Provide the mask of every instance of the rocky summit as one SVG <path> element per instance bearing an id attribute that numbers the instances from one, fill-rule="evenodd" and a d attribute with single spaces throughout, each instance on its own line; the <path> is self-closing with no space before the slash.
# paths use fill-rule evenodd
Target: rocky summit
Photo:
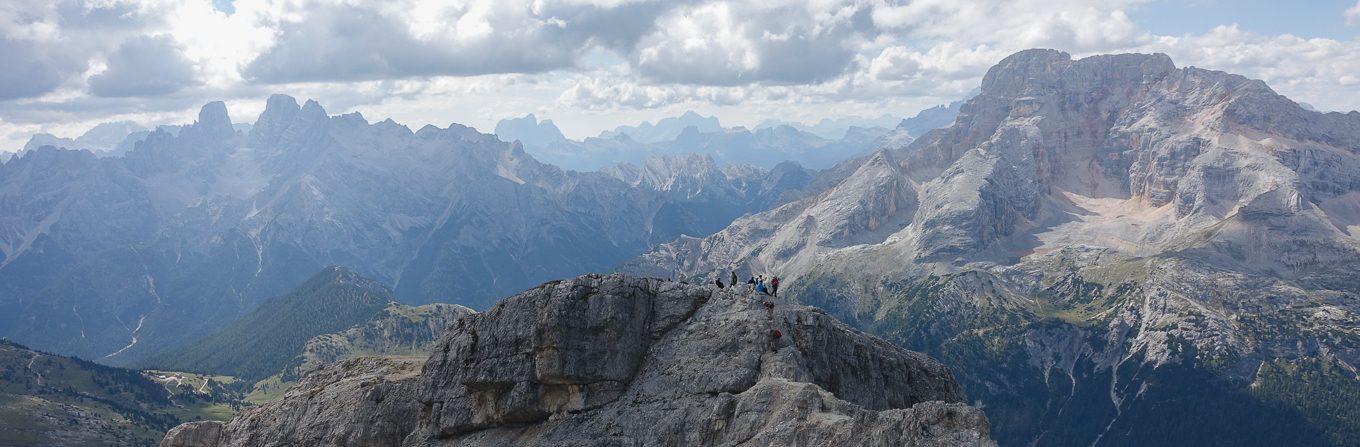
<path id="1" fill-rule="evenodd" d="M 1351 409 L 1360 393 L 1360 283 L 1360 113 L 1318 113 L 1276 93 L 1263 82 L 1228 73 L 1176 65 L 1162 54 L 1100 55 L 1077 59 L 1055 50 L 1026 50 L 1005 58 L 987 72 L 977 96 L 962 104 L 954 124 L 847 164 L 851 173 L 833 186 L 768 211 L 743 217 L 708 238 L 680 238 L 628 263 L 622 270 L 637 274 L 679 273 L 702 277 L 732 270 L 779 275 L 790 298 L 823 308 L 852 325 L 948 362 L 971 397 L 983 401 L 1002 445 L 1198 445 L 1353 445 L 1360 436 L 1360 413 Z"/>
<path id="2" fill-rule="evenodd" d="M 725 289 L 619 275 L 591 275 L 546 283 L 453 323 L 423 365 L 382 358 L 348 359 L 313 371 L 282 399 L 245 412 L 229 422 L 195 422 L 172 429 L 160 444 L 165 447 L 325 445 L 340 446 L 584 445 L 880 445 L 884 446 L 991 445 L 988 421 L 979 408 L 965 404 L 960 387 L 942 363 L 853 330 L 820 310 L 780 301 L 769 307 L 742 287 Z"/>

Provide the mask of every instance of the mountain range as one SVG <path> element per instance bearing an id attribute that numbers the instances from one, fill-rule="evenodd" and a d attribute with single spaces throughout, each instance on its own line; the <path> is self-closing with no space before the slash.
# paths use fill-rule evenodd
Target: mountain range
<path id="1" fill-rule="evenodd" d="M 166 446 L 291 445 L 319 440 L 340 445 L 621 444 L 642 439 L 657 444 L 999 445 L 1357 445 L 1360 422 L 1360 113 L 1318 113 L 1243 75 L 1176 65 L 1164 54 L 1072 55 L 1054 50 L 1025 50 L 988 69 L 976 94 L 884 127 L 847 127 L 841 136 L 790 124 L 731 129 L 694 112 L 574 142 L 536 115 L 503 121 L 492 136 L 458 124 L 413 130 L 389 120 L 373 123 L 356 113 L 331 116 L 317 103 L 275 94 L 252 126 L 234 125 L 220 101 L 203 106 L 194 124 L 150 130 L 122 156 L 40 142 L 0 168 L 0 335 L 53 354 L 5 342 L 2 412 L 60 390 L 43 408 L 62 408 L 33 436 L 64 435 L 51 421 L 89 420 L 114 438 L 140 440 L 197 410 L 176 401 L 169 383 L 232 374 L 253 383 L 254 409 L 171 430 Z M 731 274 L 781 277 L 779 299 L 707 285 Z M 95 372 L 100 389 L 33 386 L 65 368 Z M 73 355 L 115 365 L 183 371 L 142 373 L 79 361 Z M 120 390 L 132 403 L 118 407 L 102 389 Z M 35 359 L 64 365 L 34 371 Z"/>
<path id="2" fill-rule="evenodd" d="M 1029 50 L 1006 58 L 987 72 L 978 95 L 962 103 L 952 125 L 846 163 L 854 172 L 835 185 L 768 211 L 744 217 L 709 237 L 682 237 L 629 262 L 622 270 L 650 274 L 675 271 L 711 279 L 728 273 L 779 275 L 788 296 L 829 310 L 854 325 L 953 365 L 968 395 L 985 403 L 995 438 L 1003 445 L 1187 445 L 1352 445 L 1360 436 L 1360 415 L 1347 402 L 1360 395 L 1360 281 L 1360 115 L 1309 111 L 1258 81 L 1223 72 L 1175 66 L 1166 55 L 1104 55 L 1077 59 L 1053 50 Z"/>
<path id="3" fill-rule="evenodd" d="M 276 94 L 247 132 L 232 124 L 223 102 L 205 104 L 194 123 L 175 130 L 158 128 L 122 157 L 100 157 L 88 151 L 41 147 L 0 165 L 0 224 L 0 335 L 49 351 L 125 365 L 208 336 L 257 307 L 266 299 L 284 294 L 326 266 L 344 265 L 385 285 L 404 303 L 453 302 L 482 309 L 502 296 L 549 279 L 609 268 L 680 234 L 700 235 L 720 229 L 734 218 L 798 196 L 810 171 L 788 163 L 776 169 L 719 165 L 706 158 L 651 162 L 648 176 L 670 178 L 667 183 L 637 182 L 623 166 L 608 173 L 568 171 L 537 161 L 519 146 L 459 125 L 411 130 L 390 120 L 370 124 L 360 114 L 328 115 L 320 104 Z"/>
<path id="4" fill-rule="evenodd" d="M 87 150 L 101 157 L 116 157 L 124 155 L 154 132 L 130 120 L 99 123 L 74 139 L 58 137 L 49 133 L 34 133 L 20 150 L 12 154 L 4 154 L 0 161 L 19 156 L 26 152 L 45 146 L 74 150 Z M 157 125 L 155 130 L 175 134 L 184 126 L 170 124 Z M 233 128 L 242 132 L 249 132 L 251 123 L 234 123 Z"/>
<path id="5" fill-rule="evenodd" d="M 495 133 L 501 140 L 522 143 L 530 154 L 549 163 L 571 169 L 596 170 L 620 163 L 638 164 L 655 155 L 685 156 L 706 155 L 723 164 L 745 164 L 770 168 L 784 161 L 795 160 L 808 168 L 823 169 L 886 144 L 903 144 L 931 129 L 947 125 L 957 111 L 957 106 L 943 107 L 924 110 L 920 115 L 897 122 L 887 116 L 872 120 L 850 118 L 834 120 L 826 119 L 812 126 L 778 121 L 764 121 L 753 130 L 742 127 L 724 128 L 715 117 L 706 117 L 690 111 L 676 117 L 660 119 L 656 124 L 646 122 L 633 126 L 623 126 L 580 141 L 567 139 L 551 120 L 540 120 L 533 115 L 503 120 L 497 124 Z"/>
<path id="6" fill-rule="evenodd" d="M 76 138 L 63 138 L 47 133 L 39 133 L 32 135 L 19 153 L 34 150 L 43 146 L 50 146 L 74 149 L 85 149 L 102 155 L 120 155 L 127 152 L 137 143 L 150 134 L 149 130 L 136 123 L 128 121 L 117 121 L 98 124 Z"/>
<path id="7" fill-rule="evenodd" d="M 895 117 L 890 114 L 884 114 L 874 118 L 867 118 L 856 116 L 848 116 L 832 118 L 823 118 L 811 124 L 773 119 L 766 119 L 755 125 L 756 130 L 784 126 L 788 126 L 803 132 L 807 132 L 822 138 L 834 140 L 843 138 L 847 131 L 855 127 L 866 129 L 876 128 L 891 129 L 899 125 L 903 119 Z M 944 123 L 941 127 L 949 123 Z"/>
<path id="8" fill-rule="evenodd" d="M 700 133 L 721 132 L 724 128 L 716 117 L 701 115 L 692 111 L 687 111 L 679 116 L 660 119 L 655 124 L 645 121 L 636 125 L 627 125 L 619 126 L 612 130 L 602 132 L 598 137 L 605 140 L 623 138 L 645 144 L 660 143 L 674 140 L 686 129 L 692 127 Z"/>

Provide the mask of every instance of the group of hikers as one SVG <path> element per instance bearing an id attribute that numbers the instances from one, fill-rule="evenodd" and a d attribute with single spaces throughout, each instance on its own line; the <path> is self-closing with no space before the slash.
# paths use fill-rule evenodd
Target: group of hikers
<path id="1" fill-rule="evenodd" d="M 778 277 L 773 275 L 768 279 L 763 275 L 753 275 L 745 282 L 750 291 L 770 296 L 777 298 L 780 281 Z M 714 284 L 720 289 L 729 286 L 735 287 L 738 282 L 738 277 L 736 271 L 734 270 L 730 272 L 729 281 L 726 283 L 720 278 L 714 280 Z"/>

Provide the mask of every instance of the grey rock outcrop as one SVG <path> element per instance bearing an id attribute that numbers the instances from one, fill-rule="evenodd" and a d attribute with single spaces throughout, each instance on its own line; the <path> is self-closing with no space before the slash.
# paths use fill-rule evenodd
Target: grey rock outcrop
<path id="1" fill-rule="evenodd" d="M 419 360 L 385 357 L 370 357 L 344 360 L 313 371 L 298 385 L 290 389 L 283 398 L 246 411 L 227 423 L 209 422 L 195 422 L 181 425 L 169 431 L 161 443 L 161 447 L 241 447 L 319 445 L 357 447 L 399 445 L 403 437 L 415 428 L 420 406 L 412 385 L 419 371 Z"/>
<path id="2" fill-rule="evenodd" d="M 962 403 L 963 394 L 943 364 L 852 330 L 817 309 L 783 303 L 767 308 L 741 288 L 720 289 L 638 277 L 587 275 L 572 280 L 551 282 L 508 299 L 485 312 L 460 319 L 436 346 L 418 377 L 373 374 L 349 361 L 318 370 L 280 401 L 249 411 L 224 426 L 219 446 L 308 444 L 395 446 L 526 445 L 991 445 L 988 422 L 979 409 Z M 191 438 L 192 428 L 175 429 L 166 441 Z M 392 434 L 403 430 L 408 434 L 400 441 Z"/>
<path id="3" fill-rule="evenodd" d="M 160 443 L 160 447 L 213 447 L 219 445 L 224 424 L 219 421 L 197 421 L 183 424 L 171 429 Z"/>
<path id="4" fill-rule="evenodd" d="M 455 304 L 437 303 L 420 306 L 409 306 L 398 303 L 392 303 L 382 312 L 365 322 L 340 332 L 321 335 L 308 340 L 302 352 L 287 368 L 285 374 L 299 374 L 342 359 L 369 355 L 402 356 L 417 355 L 424 356 L 452 322 L 474 312 L 470 309 Z"/>

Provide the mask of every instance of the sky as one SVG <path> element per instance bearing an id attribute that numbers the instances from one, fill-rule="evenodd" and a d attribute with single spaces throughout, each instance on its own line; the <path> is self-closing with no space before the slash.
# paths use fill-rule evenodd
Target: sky
<path id="1" fill-rule="evenodd" d="M 1248 0 L 902 0 L 770 0 L 762 1 L 534 0 L 526 1 L 166 0 L 4 0 L 0 12 L 0 151 L 16 151 L 36 131 L 72 138 L 101 122 L 129 120 L 145 126 L 191 122 L 203 102 L 225 100 L 234 122 L 253 122 L 272 92 L 319 101 L 331 114 L 359 112 L 372 122 L 390 118 L 412 127 L 461 123 L 489 132 L 498 120 L 530 113 L 553 120 L 567 136 L 580 139 L 615 127 L 694 111 L 719 117 L 725 125 L 753 125 L 766 119 L 805 122 L 848 116 L 911 115 L 924 108 L 958 99 L 977 87 L 986 69 L 1010 53 L 1029 48 L 1054 48 L 1080 56 L 1122 52 L 1162 52 L 1179 65 L 1221 70 L 1264 80 L 1278 92 L 1324 111 L 1360 110 L 1360 0 L 1288 2 Z"/>

